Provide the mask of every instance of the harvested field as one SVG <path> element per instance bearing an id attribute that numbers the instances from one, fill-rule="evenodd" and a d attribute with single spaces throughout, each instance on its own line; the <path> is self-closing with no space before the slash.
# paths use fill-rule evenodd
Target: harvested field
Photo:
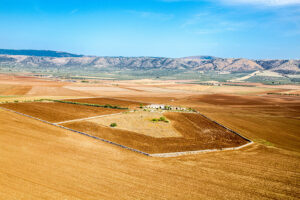
<path id="1" fill-rule="evenodd" d="M 0 110 L 0 199 L 111 199 L 256 199 L 295 199 L 299 198 L 300 177 L 299 162 L 300 156 L 284 150 L 256 144 L 237 151 L 218 152 L 173 158 L 157 158 L 147 157 L 77 134 L 13 113 Z"/>
<path id="2" fill-rule="evenodd" d="M 48 87 L 42 86 L 44 87 L 36 86 L 35 86 L 26 94 L 31 95 L 39 96 L 43 95 L 48 96 L 50 95 L 55 96 L 90 96 L 91 94 L 86 93 L 83 91 L 78 91 L 62 87 Z"/>
<path id="3" fill-rule="evenodd" d="M 0 84 L 0 95 L 4 95 L 2 94 L 6 95 L 4 94 L 8 92 L 7 91 L 11 90 L 14 86 L 15 85 L 7 84 Z"/>
<path id="4" fill-rule="evenodd" d="M 32 103 L 15 103 L 1 104 L 1 106 L 19 112 L 35 117 L 51 122 L 58 122 L 83 118 L 95 116 L 122 112 L 123 110 L 98 107 L 87 106 L 70 104 L 64 103 L 42 102 L 34 102 Z"/>
<path id="5" fill-rule="evenodd" d="M 138 107 L 143 103 L 140 102 L 128 100 L 117 99 L 111 98 L 82 98 L 78 99 L 68 99 L 68 101 L 84 103 L 96 104 L 101 105 L 109 104 L 113 106 L 127 107 L 131 108 Z M 146 105 L 148 104 L 143 104 Z"/>
<path id="6" fill-rule="evenodd" d="M 19 85 L 15 86 L 1 93 L 3 94 L 0 95 L 22 95 L 27 94 L 28 90 L 29 92 L 32 87 L 30 86 L 17 86 Z"/>
<path id="7" fill-rule="evenodd" d="M 122 97 L 124 96 L 118 98 L 124 98 L 129 99 L 133 101 L 139 101 L 143 103 L 144 105 L 153 103 L 164 104 L 168 104 L 172 102 L 177 100 L 179 98 L 177 97 L 169 97 L 171 96 L 165 97 L 161 97 L 153 96 L 149 97 L 145 96 L 135 97 L 137 96 L 131 97 Z"/>
<path id="8" fill-rule="evenodd" d="M 183 136 L 172 127 L 171 123 L 161 122 L 152 122 L 151 119 L 163 117 L 162 113 L 155 112 L 151 112 L 139 111 L 140 112 L 135 112 L 125 113 L 118 115 L 107 116 L 93 119 L 87 121 L 89 121 L 94 122 L 103 126 L 107 126 L 108 128 L 111 123 L 117 123 L 117 127 L 113 128 L 115 129 L 119 129 L 126 130 L 142 134 L 149 136 L 158 138 L 169 137 L 179 137 Z"/>
<path id="9" fill-rule="evenodd" d="M 171 122 L 174 127 L 183 137 L 156 138 L 144 135 L 136 132 L 112 128 L 100 125 L 98 123 L 90 121 L 83 121 L 73 122 L 62 124 L 65 126 L 77 130 L 108 140 L 133 148 L 149 153 L 161 153 L 172 152 L 189 151 L 207 149 L 216 149 L 240 146 L 248 142 L 242 138 L 207 119 L 198 114 L 186 113 L 163 113 Z"/>
<path id="10" fill-rule="evenodd" d="M 234 86 L 229 86 L 225 85 L 219 86 L 199 85 L 195 84 L 179 84 L 177 85 L 175 84 L 171 86 L 161 86 L 161 87 L 170 89 L 174 89 L 181 90 L 197 92 L 208 93 L 215 93 L 234 94 L 257 94 L 271 92 L 275 91 L 277 89 L 272 88 L 260 87 L 254 87 Z"/>
<path id="11" fill-rule="evenodd" d="M 33 96 L 17 95 L 13 95 L 11 96 L 0 96 L 0 103 L 13 103 L 15 101 L 22 102 L 27 101 L 31 101 L 43 99 L 58 99 L 56 100 L 70 98 L 69 96 Z"/>
<path id="12" fill-rule="evenodd" d="M 114 93 L 125 92 L 132 91 L 127 89 L 117 87 L 103 86 L 97 86 L 91 87 L 87 86 L 83 87 L 71 86 L 67 86 L 64 88 L 70 89 L 76 91 L 88 93 L 91 95 L 103 95 L 103 93 Z"/>
<path id="13" fill-rule="evenodd" d="M 215 105 L 268 105 L 273 103 L 270 99 L 266 99 L 262 97 L 241 96 L 234 95 L 214 94 L 210 94 L 212 95 L 205 95 L 193 96 L 190 98 L 183 101 L 188 101 L 198 103 L 200 102 L 207 103 Z"/>
<path id="14" fill-rule="evenodd" d="M 228 108 L 223 106 L 210 106 L 208 107 L 200 106 L 196 109 L 204 113 L 211 118 L 219 122 L 224 125 L 237 131 L 247 137 L 255 141 L 287 150 L 300 152 L 299 143 L 300 145 L 300 136 L 299 132 L 300 128 L 299 118 L 300 114 L 300 106 L 294 106 L 284 105 L 282 106 L 270 106 L 232 107 Z"/>
<path id="15" fill-rule="evenodd" d="M 123 89 L 124 91 L 109 92 L 109 90 L 95 91 L 100 95 L 108 98 L 115 97 L 133 100 L 139 102 L 169 104 L 194 108 L 207 116 L 236 131 L 256 143 L 239 150 L 215 152 L 170 158 L 157 158 L 144 156 L 115 146 L 20 115 L 0 109 L 0 199 L 135 199 L 299 199 L 300 177 L 300 137 L 299 133 L 300 99 L 295 96 L 271 95 L 255 96 L 254 93 L 247 95 L 227 95 L 220 90 L 213 90 L 223 97 L 216 101 L 212 96 L 198 94 L 203 91 L 186 93 L 149 92 L 149 93 Z M 86 126 L 90 126 L 89 132 L 123 142 L 155 152 L 172 151 L 179 149 L 190 150 L 194 148 L 197 140 L 183 140 L 179 137 L 169 138 L 155 138 L 133 132 L 103 127 L 88 121 L 78 122 L 75 127 L 80 125 L 82 130 L 87 130 Z M 78 87 L 78 83 L 68 83 L 61 81 L 46 81 L 42 79 L 0 75 L 0 92 L 5 92 L 17 85 L 24 86 L 33 86 L 58 87 L 71 86 Z M 300 90 L 298 85 L 289 85 L 267 86 L 255 83 L 258 87 L 267 87 L 279 89 L 288 89 L 289 94 Z M 24 100 L 28 98 L 51 98 L 47 96 L 27 96 L 1 97 L 0 101 Z M 188 128 L 191 118 L 181 118 L 182 124 Z M 141 86 L 146 83 L 140 82 L 138 86 L 134 81 L 123 81 L 131 83 L 130 87 Z M 82 93 L 85 87 L 91 87 L 92 83 L 80 83 Z M 171 116 L 172 124 L 176 127 L 176 116 Z M 105 81 L 105 84 L 118 84 L 118 81 Z M 159 86 L 176 84 L 166 81 Z M 58 113 L 62 112 L 65 106 L 72 104 L 63 104 Z M 83 96 L 79 95 L 71 97 L 63 97 L 69 99 Z M 85 105 L 84 110 L 93 108 Z M 190 149 L 185 148 L 189 141 Z M 176 129 L 186 130 L 180 126 Z M 200 98 L 205 96 L 205 102 Z M 44 113 L 48 110 L 45 106 Z"/>

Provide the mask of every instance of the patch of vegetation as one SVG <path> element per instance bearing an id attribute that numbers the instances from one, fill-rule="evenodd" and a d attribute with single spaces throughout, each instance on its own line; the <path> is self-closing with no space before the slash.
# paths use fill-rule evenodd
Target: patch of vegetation
<path id="1" fill-rule="evenodd" d="M 274 146 L 274 144 L 270 142 L 263 139 L 257 139 L 252 141 L 262 144 L 266 146 Z"/>
<path id="2" fill-rule="evenodd" d="M 93 104 L 87 103 L 76 102 L 61 100 L 46 99 L 43 99 L 39 101 L 49 101 L 63 103 L 74 104 L 87 106 L 100 107 L 106 108 L 117 109 L 128 110 L 128 108 L 121 107 L 117 106 L 113 106 L 109 104 L 101 105 L 97 104 Z"/>
<path id="3" fill-rule="evenodd" d="M 294 96 L 300 96 L 300 94 L 296 94 L 290 93 L 292 94 L 286 93 L 266 93 L 269 95 L 281 95 Z"/>
<path id="4" fill-rule="evenodd" d="M 116 127 L 117 125 L 117 123 L 112 123 L 111 122 L 110 127 Z"/>
<path id="5" fill-rule="evenodd" d="M 284 77 L 279 77 L 263 76 L 254 76 L 249 78 L 245 81 L 250 82 L 258 82 L 268 85 L 278 85 L 291 84 L 295 84 L 295 82 L 292 82 L 290 78 Z"/>
<path id="6" fill-rule="evenodd" d="M 153 122 L 164 122 L 169 123 L 169 122 L 165 117 L 162 117 L 158 118 L 154 118 L 150 120 Z"/>

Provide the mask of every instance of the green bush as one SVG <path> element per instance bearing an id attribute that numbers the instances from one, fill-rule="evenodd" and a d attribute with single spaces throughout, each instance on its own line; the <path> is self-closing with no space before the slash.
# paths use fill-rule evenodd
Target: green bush
<path id="1" fill-rule="evenodd" d="M 110 127 L 116 127 L 117 125 L 117 123 L 112 123 L 111 122 Z"/>
<path id="2" fill-rule="evenodd" d="M 166 118 L 165 117 L 161 117 L 160 116 L 159 121 L 166 121 Z"/>
<path id="3" fill-rule="evenodd" d="M 165 117 L 161 117 L 157 119 L 158 118 L 155 118 L 151 119 L 152 122 L 159 122 L 159 121 L 168 123 L 169 122 Z"/>

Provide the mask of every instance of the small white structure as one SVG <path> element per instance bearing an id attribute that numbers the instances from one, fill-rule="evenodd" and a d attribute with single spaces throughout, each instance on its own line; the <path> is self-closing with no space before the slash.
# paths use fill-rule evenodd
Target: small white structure
<path id="1" fill-rule="evenodd" d="M 161 104 L 149 104 L 151 105 L 147 105 L 146 108 L 159 109 L 165 109 L 165 105 Z"/>

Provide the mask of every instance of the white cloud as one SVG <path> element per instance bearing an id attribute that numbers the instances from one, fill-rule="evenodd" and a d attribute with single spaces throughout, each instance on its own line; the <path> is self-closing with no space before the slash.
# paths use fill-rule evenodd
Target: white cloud
<path id="1" fill-rule="evenodd" d="M 201 2 L 205 1 L 218 2 L 222 2 L 230 4 L 248 4 L 257 5 L 274 6 L 284 6 L 300 4 L 300 0 L 162 0 L 160 1 L 167 2 Z"/>
<path id="2" fill-rule="evenodd" d="M 300 4 L 300 0 L 220 0 L 223 2 L 231 4 L 249 4 L 258 5 L 275 6 L 286 6 L 291 5 Z"/>

